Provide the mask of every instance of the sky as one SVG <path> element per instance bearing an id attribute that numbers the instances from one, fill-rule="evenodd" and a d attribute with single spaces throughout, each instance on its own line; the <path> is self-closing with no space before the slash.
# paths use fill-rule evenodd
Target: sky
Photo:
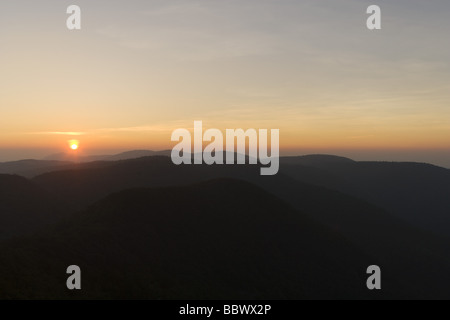
<path id="1" fill-rule="evenodd" d="M 44 157 L 50 153 L 69 151 L 69 140 L 79 140 L 81 152 L 92 154 L 136 149 L 169 150 L 175 145 L 170 139 L 172 131 L 179 128 L 192 128 L 194 120 L 202 120 L 204 128 L 251 128 L 280 129 L 281 154 L 331 153 L 363 160 L 420 161 L 450 167 L 450 44 L 448 40 L 450 4 L 448 0 L 419 1 L 415 0 L 226 0 L 88 0 L 16 0 L 0 2 L 0 161 Z M 71 3 L 81 7 L 82 30 L 71 31 L 66 28 L 66 9 Z M 378 4 L 382 11 L 382 30 L 367 30 L 367 6 Z"/>

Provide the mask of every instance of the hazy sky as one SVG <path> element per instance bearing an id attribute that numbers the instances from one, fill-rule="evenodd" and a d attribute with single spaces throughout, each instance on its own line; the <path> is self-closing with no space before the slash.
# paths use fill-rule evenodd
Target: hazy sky
<path id="1" fill-rule="evenodd" d="M 21 156 L 43 157 L 47 152 L 68 149 L 68 139 L 80 140 L 80 149 L 96 153 L 107 150 L 146 149 L 169 149 L 175 144 L 170 141 L 171 132 L 178 128 L 192 128 L 194 120 L 202 120 L 205 127 L 279 129 L 283 153 L 298 154 L 321 152 L 347 155 L 362 159 L 427 161 L 450 167 L 450 18 L 450 1 L 384 0 L 178 0 L 145 1 L 83 0 L 15 0 L 0 2 L 0 162 Z M 73 3 L 82 8 L 82 31 L 69 31 L 66 27 L 66 8 Z M 376 3 L 382 8 L 382 31 L 369 31 L 366 27 L 366 8 Z"/>

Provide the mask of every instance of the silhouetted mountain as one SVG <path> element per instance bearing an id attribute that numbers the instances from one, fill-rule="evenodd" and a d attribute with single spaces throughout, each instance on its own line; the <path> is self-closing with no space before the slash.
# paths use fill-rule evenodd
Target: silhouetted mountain
<path id="1" fill-rule="evenodd" d="M 409 163 L 357 162 L 346 158 L 324 155 L 312 155 L 299 157 L 281 157 L 280 172 L 299 181 L 339 191 L 367 201 L 383 208 L 400 218 L 419 227 L 444 235 L 448 235 L 450 231 L 450 217 L 448 209 L 450 205 L 450 170 L 425 164 Z M 0 164 L 0 173 L 18 174 L 27 177 L 32 177 L 48 172 L 66 170 L 71 170 L 75 168 L 101 168 L 109 166 L 116 166 L 116 163 L 96 162 L 81 165 L 77 163 L 46 161 L 27 160 L 15 162 Z M 159 152 L 147 151 L 132 151 L 112 156 L 86 157 L 83 161 L 91 161 L 97 158 L 109 162 L 115 159 L 123 159 L 132 158 L 145 154 L 154 154 Z M 89 200 L 85 204 L 97 200 L 113 191 L 122 190 L 122 183 L 104 189 L 101 181 L 91 197 L 81 197 Z M 148 186 L 148 178 L 133 176 L 125 179 L 128 187 Z M 215 173 L 200 177 L 203 179 L 227 176 L 240 178 L 236 170 L 228 174 L 222 169 L 217 169 Z M 180 184 L 180 179 L 175 178 L 170 181 L 163 178 L 150 185 L 154 186 Z M 63 189 L 74 187 L 72 183 L 82 183 L 72 179 L 68 187 L 62 186 Z M 200 180 L 193 178 L 187 181 L 194 182 Z M 106 175 L 117 174 L 108 171 Z M 91 193 L 88 187 L 85 193 Z M 98 177 L 99 172 L 93 174 Z M 246 166 L 244 171 L 249 171 Z M 163 154 L 170 151 L 162 151 Z M 60 184 L 66 184 L 62 180 Z"/>
<path id="2" fill-rule="evenodd" d="M 14 174 L 29 178 L 45 173 L 57 170 L 59 170 L 72 163 L 67 161 L 55 161 L 35 160 L 26 160 L 16 161 L 10 162 L 0 163 L 0 174 Z"/>
<path id="3" fill-rule="evenodd" d="M 281 158 L 280 171 L 301 181 L 334 189 L 366 200 L 384 208 L 399 217 L 418 226 L 447 236 L 450 231 L 450 170 L 427 164 L 417 163 L 369 162 L 334 161 L 331 157 L 326 161 L 312 161 L 304 157 Z"/>
<path id="4" fill-rule="evenodd" d="M 349 298 L 406 297 L 410 295 L 401 285 L 395 286 L 386 272 L 384 293 L 368 291 L 365 287 L 367 266 L 373 261 L 338 234 L 323 227 L 266 192 L 248 183 L 231 180 L 219 180 L 190 186 L 153 189 L 134 189 L 111 195 L 49 231 L 38 236 L 7 243 L 1 248 L 0 265 L 1 282 L 0 298 L 128 298 L 173 299 L 252 299 Z M 65 269 L 73 263 L 82 268 L 82 291 L 74 292 L 65 289 Z"/>
<path id="5" fill-rule="evenodd" d="M 384 208 L 400 218 L 417 226 L 445 235 L 450 231 L 450 216 L 447 211 L 450 206 L 450 170 L 424 164 L 408 163 L 357 162 L 349 159 L 331 156 L 308 156 L 306 157 L 291 157 L 281 158 L 280 176 L 288 176 L 304 183 L 327 187 L 367 201 Z M 48 174 L 37 178 L 38 183 L 43 183 L 45 187 L 60 193 L 65 192 L 67 196 L 75 194 L 79 198 L 87 200 L 86 204 L 99 199 L 112 192 L 122 190 L 123 187 L 160 186 L 194 182 L 213 178 L 226 177 L 242 178 L 252 181 L 258 180 L 265 181 L 270 179 L 257 177 L 259 168 L 252 166 L 214 166 L 208 170 L 205 166 L 179 167 L 172 165 L 169 159 L 150 159 L 140 158 L 115 163 L 101 164 L 96 163 L 66 167 L 81 170 L 95 166 L 96 170 L 92 170 L 87 174 L 78 175 L 79 171 L 67 171 L 63 173 Z"/>
<path id="6" fill-rule="evenodd" d="M 365 263 L 380 265 L 388 283 L 382 293 L 392 297 L 406 297 L 407 293 L 414 297 L 437 298 L 449 298 L 450 276 L 447 271 L 450 267 L 450 242 L 447 235 L 441 237 L 422 230 L 413 216 L 403 213 L 394 206 L 387 211 L 380 208 L 397 203 L 403 206 L 407 200 L 414 204 L 420 217 L 430 224 L 436 223 L 435 205 L 448 209 L 448 170 L 424 164 L 355 162 L 346 158 L 320 156 L 281 158 L 280 174 L 273 176 L 261 176 L 259 166 L 245 165 L 189 165 L 175 166 L 168 157 L 157 156 L 119 161 L 104 161 L 70 164 L 61 170 L 40 175 L 29 181 L 21 179 L 21 183 L 29 183 L 43 193 L 53 195 L 43 197 L 45 205 L 52 205 L 54 199 L 64 201 L 66 214 L 77 210 L 86 212 L 66 222 L 78 229 L 82 216 L 95 215 L 93 209 L 100 205 L 99 212 L 103 212 L 106 220 L 110 220 L 109 212 L 118 212 L 125 217 L 139 221 L 133 214 L 154 211 L 177 215 L 183 207 L 190 213 L 184 218 L 188 219 L 197 208 L 204 210 L 202 201 L 208 203 L 209 212 L 213 215 L 225 208 L 231 217 L 236 218 L 235 213 L 243 214 L 240 209 L 252 204 L 252 187 L 246 188 L 246 183 L 231 184 L 246 196 L 238 197 L 228 189 L 218 186 L 229 182 L 221 180 L 212 185 L 203 184 L 201 188 L 211 187 L 213 195 L 202 191 L 200 199 L 190 194 L 200 186 L 182 187 L 192 184 L 225 177 L 248 181 L 266 190 L 259 193 L 261 199 L 275 199 L 268 192 L 294 207 L 299 217 L 311 219 L 337 237 L 343 236 L 357 253 L 355 259 L 366 257 Z M 122 254 L 127 259 L 113 258 L 112 252 L 104 256 L 102 251 L 106 246 L 102 239 L 97 246 L 93 240 L 87 240 L 86 244 L 80 243 L 83 248 L 93 246 L 87 258 L 71 247 L 73 256 L 66 256 L 65 263 L 76 257 L 93 265 L 93 277 L 100 277 L 101 272 L 111 263 L 115 266 L 105 276 L 113 282 L 122 280 L 126 285 L 125 293 L 132 286 L 139 296 L 156 296 L 181 297 L 169 294 L 166 287 L 156 293 L 139 285 L 139 279 L 154 281 L 165 278 L 161 272 L 154 278 L 145 278 L 146 265 L 139 269 L 142 256 L 131 256 L 127 253 Z M 56 261 L 54 272 L 64 264 L 57 258 L 63 246 L 81 242 L 71 225 L 57 227 L 41 236 L 9 242 L 4 248 L 11 247 L 21 252 L 26 252 L 42 261 Z M 92 224 L 89 234 L 79 231 L 87 239 L 97 234 L 108 234 L 112 250 L 121 255 L 122 249 L 110 240 L 130 237 L 141 232 L 139 228 L 124 221 L 122 230 L 119 226 L 102 221 L 101 225 Z M 181 191 L 174 196 L 165 189 L 121 192 L 126 189 L 177 186 L 174 190 L 183 190 L 192 197 L 192 202 L 182 200 Z M 7 265 L 28 266 L 25 256 L 12 258 L 9 254 L 3 262 Z M 117 269 L 131 273 L 128 259 L 137 264 L 136 277 L 119 278 Z M 287 205 L 261 202 L 274 213 L 283 213 Z M 135 193 L 144 198 L 145 193 L 149 203 L 138 208 L 132 205 Z M 30 214 L 29 208 L 16 201 L 17 216 Z M 300 291 L 279 291 L 280 296 L 304 297 Z M 156 192 L 168 208 L 163 209 L 152 202 Z M 258 290 L 242 293 L 246 297 L 269 296 Z M 107 291 L 102 283 L 102 289 L 95 287 L 93 297 L 99 297 Z M 111 284 L 109 296 L 122 296 Z M 442 215 L 442 228 L 448 227 L 448 215 Z M 194 286 L 188 295 L 199 296 L 200 289 Z M 235 233 L 229 233 L 222 241 L 231 241 Z M 178 224 L 172 220 L 174 230 L 181 234 Z M 335 292 L 344 293 L 332 289 L 323 292 L 330 296 Z M 101 202 L 85 211 L 86 207 L 106 197 Z M 60 215 L 48 215 L 56 223 Z M 65 288 L 54 295 L 66 296 Z M 104 262 L 88 260 L 96 256 Z M 180 270 L 187 276 L 193 270 Z M 54 283 L 55 279 L 47 276 L 45 280 Z M 36 256 L 35 252 L 46 252 L 44 256 Z M 217 229 L 222 224 L 210 221 Z M 216 271 L 204 271 L 211 276 Z M 266 231 L 268 241 L 273 238 Z M 108 197 L 112 192 L 121 194 Z M 352 296 L 354 287 L 347 292 Z M 181 220 L 183 224 L 190 226 L 188 222 Z M 20 227 L 13 232 L 21 233 Z M 404 196 L 397 200 L 396 194 Z M 416 228 L 408 222 L 416 223 Z M 34 283 L 29 278 L 26 283 Z M 29 295 L 36 291 L 30 289 Z M 311 291 L 311 297 L 317 292 Z M 285 280 L 275 279 L 281 283 Z"/>
<path id="7" fill-rule="evenodd" d="M 427 286 L 433 288 L 432 293 L 436 296 L 445 295 L 450 284 L 450 279 L 446 274 L 446 268 L 450 268 L 449 260 L 450 254 L 448 238 L 441 238 L 413 227 L 389 213 L 363 200 L 335 191 L 321 187 L 303 183 L 282 173 L 275 176 L 260 176 L 259 167 L 247 165 L 237 166 L 209 166 L 203 165 L 175 166 L 168 157 L 150 157 L 110 163 L 103 167 L 89 168 L 90 164 L 82 165 L 73 170 L 49 173 L 38 177 L 33 180 L 40 186 L 64 199 L 73 200 L 81 208 L 111 193 L 125 189 L 138 187 L 182 185 L 223 177 L 238 178 L 254 183 L 289 203 L 302 212 L 348 238 L 393 274 L 403 274 L 403 283 L 414 283 L 415 287 L 410 288 L 411 292 L 424 290 Z"/>
<path id="8" fill-rule="evenodd" d="M 348 158 L 332 155 L 327 155 L 318 154 L 314 155 L 297 156 L 289 157 L 281 157 L 283 164 L 299 164 L 303 165 L 322 166 L 332 164 L 340 164 L 344 163 L 346 164 L 356 162 L 353 160 Z"/>
<path id="9" fill-rule="evenodd" d="M 60 153 L 49 156 L 42 160 L 29 159 L 23 160 L 0 163 L 0 174 L 14 174 L 29 178 L 32 178 L 39 175 L 50 172 L 70 169 L 79 164 L 77 163 L 82 163 L 104 161 L 114 161 L 139 158 L 150 156 L 170 156 L 171 151 L 161 151 L 139 150 L 135 150 L 112 155 L 80 156 L 80 157 L 73 153 Z"/>
<path id="10" fill-rule="evenodd" d="M 156 151 L 144 150 L 133 150 L 135 151 L 130 151 L 121 153 L 116 155 L 109 156 L 106 158 L 100 160 L 104 160 L 109 161 L 114 161 L 132 159 L 151 156 L 170 156 L 171 152 L 171 150 Z"/>
<path id="11" fill-rule="evenodd" d="M 32 233 L 49 224 L 59 221 L 63 215 L 62 206 L 60 202 L 52 198 L 46 193 L 31 182 L 22 177 L 10 175 L 0 175 L 0 239 Z"/>
<path id="12" fill-rule="evenodd" d="M 170 156 L 171 151 L 169 150 L 158 151 L 144 150 L 134 150 L 112 155 L 103 155 L 81 156 L 76 153 L 71 152 L 65 153 L 59 153 L 48 156 L 43 160 L 57 160 L 61 161 L 82 162 L 105 161 L 115 161 L 122 160 L 131 159 L 150 156 Z"/>

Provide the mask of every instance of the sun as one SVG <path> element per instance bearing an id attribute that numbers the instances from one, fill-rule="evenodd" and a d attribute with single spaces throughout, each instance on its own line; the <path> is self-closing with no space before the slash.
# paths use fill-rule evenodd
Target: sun
<path id="1" fill-rule="evenodd" d="M 77 140 L 70 140 L 69 142 L 68 140 L 69 148 L 74 151 L 79 149 L 79 141 Z"/>

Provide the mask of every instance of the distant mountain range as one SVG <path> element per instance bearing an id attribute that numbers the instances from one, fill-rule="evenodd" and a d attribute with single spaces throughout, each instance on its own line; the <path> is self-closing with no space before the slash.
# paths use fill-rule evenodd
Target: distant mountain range
<path id="1" fill-rule="evenodd" d="M 171 152 L 170 150 L 157 151 L 145 150 L 134 150 L 112 155 L 104 155 L 82 156 L 78 157 L 75 153 L 59 153 L 48 156 L 42 160 L 70 161 L 73 162 L 81 162 L 104 161 L 114 161 L 130 159 L 143 157 L 150 156 L 158 156 L 156 155 L 170 156 Z"/>
<path id="2" fill-rule="evenodd" d="M 417 226 L 445 235 L 450 235 L 450 170 L 428 164 L 418 163 L 376 162 L 357 162 L 341 158 L 321 156 L 308 156 L 304 157 L 281 158 L 281 172 L 300 181 L 333 189 L 365 200 L 383 208 L 399 217 Z"/>
<path id="3" fill-rule="evenodd" d="M 48 172 L 54 171 L 59 169 L 62 170 L 66 166 L 73 164 L 73 162 L 67 161 L 41 160 L 37 160 L 30 159 L 24 160 L 0 163 L 0 174 L 14 174 L 29 178 Z"/>
<path id="4" fill-rule="evenodd" d="M 143 298 L 186 299 L 195 298 L 238 299 L 357 298 L 366 299 L 389 298 L 449 298 L 450 269 L 450 175 L 449 170 L 425 164 L 412 163 L 358 162 L 345 158 L 323 155 L 280 158 L 280 174 L 273 176 L 260 176 L 258 166 L 248 165 L 187 165 L 175 166 L 166 155 L 117 160 L 106 160 L 81 163 L 44 160 L 32 160 L 0 164 L 0 170 L 11 170 L 0 176 L 0 254 L 0 274 L 13 275 L 0 280 L 0 298 Z M 86 285 L 79 294 L 65 290 L 64 268 L 75 262 L 82 267 Z M 365 268 L 372 264 L 380 265 L 383 271 L 383 291 L 370 293 L 365 287 Z M 11 174 L 28 173 L 28 179 Z"/>
<path id="5" fill-rule="evenodd" d="M 280 174 L 287 176 L 298 181 L 338 191 L 367 201 L 383 208 L 400 218 L 420 227 L 445 235 L 450 233 L 450 170 L 426 164 L 416 163 L 374 162 L 359 162 L 346 158 L 328 155 L 311 155 L 295 157 L 280 157 Z M 80 170 L 98 168 L 94 176 L 105 170 L 113 171 L 117 168 L 123 169 L 130 165 L 137 164 L 136 170 L 152 171 L 154 166 L 145 167 L 147 164 L 145 160 L 133 160 L 143 158 L 147 155 L 168 155 L 169 151 L 155 151 L 138 150 L 107 156 L 97 156 L 84 158 L 85 163 L 50 160 L 25 160 L 0 164 L 0 174 L 15 174 L 31 178 L 50 172 Z M 165 169 L 155 173 L 156 181 L 161 181 L 161 185 L 170 185 L 172 173 L 180 171 L 174 165 L 172 169 Z M 214 165 L 214 169 L 206 170 L 209 176 L 216 178 L 229 175 L 223 173 L 224 169 Z M 128 187 L 147 186 L 146 180 L 141 183 L 135 181 L 141 181 L 143 177 L 137 179 L 131 178 Z M 100 196 L 105 196 L 112 190 L 101 186 L 97 189 L 103 191 Z M 74 185 L 65 186 L 64 178 L 60 185 L 54 187 L 59 190 L 63 190 Z M 198 171 L 195 167 L 187 170 L 178 177 Z M 196 179 L 190 179 L 195 182 L 206 178 L 198 174 Z M 97 193 L 92 191 L 92 200 L 98 200 L 99 196 L 93 196 Z M 172 183 L 176 185 L 180 183 L 179 179 L 174 179 Z M 239 174 L 230 174 L 233 178 L 240 178 Z M 87 190 L 90 188 L 81 184 L 80 188 Z M 121 190 L 121 183 L 113 191 Z M 130 162 L 124 162 L 120 160 L 130 160 Z M 112 171 L 105 173 L 112 175 Z M 240 170 L 230 170 L 236 172 Z"/>
<path id="6" fill-rule="evenodd" d="M 58 170 L 63 170 L 71 167 L 68 165 L 73 165 L 78 163 L 82 163 L 100 161 L 115 161 L 131 159 L 150 156 L 170 156 L 171 152 L 170 150 L 161 151 L 141 150 L 134 150 L 117 154 L 111 155 L 78 156 L 74 153 L 59 153 L 48 156 L 41 160 L 29 159 L 0 163 L 0 174 L 15 174 L 30 178 L 41 174 Z"/>

